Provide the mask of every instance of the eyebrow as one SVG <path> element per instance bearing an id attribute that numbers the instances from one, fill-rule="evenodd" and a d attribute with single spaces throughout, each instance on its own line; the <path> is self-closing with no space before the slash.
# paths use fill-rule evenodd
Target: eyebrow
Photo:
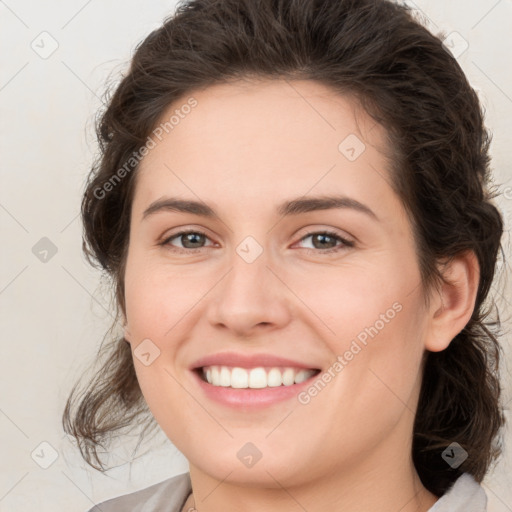
<path id="1" fill-rule="evenodd" d="M 366 214 L 375 220 L 379 220 L 376 214 L 369 207 L 354 199 L 346 196 L 316 196 L 318 197 L 298 198 L 287 201 L 279 205 L 276 210 L 277 214 L 284 216 L 296 215 L 320 210 L 335 209 L 351 209 Z M 158 212 L 167 211 L 171 211 L 194 214 L 208 218 L 218 218 L 218 215 L 213 208 L 203 202 L 192 200 L 187 200 L 171 197 L 163 197 L 151 203 L 147 209 L 143 212 L 142 220 Z"/>

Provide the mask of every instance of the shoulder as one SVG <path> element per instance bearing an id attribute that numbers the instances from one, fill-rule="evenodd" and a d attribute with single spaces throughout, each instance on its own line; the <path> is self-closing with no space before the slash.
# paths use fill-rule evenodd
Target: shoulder
<path id="1" fill-rule="evenodd" d="M 468 473 L 463 473 L 454 483 L 442 497 L 430 508 L 428 512 L 487 512 L 487 496 L 482 486 Z"/>
<path id="2" fill-rule="evenodd" d="M 131 512 L 179 512 L 191 491 L 190 473 L 184 473 L 137 491 L 107 500 L 94 506 L 94 507 L 87 512 L 124 512 L 128 510 Z"/>

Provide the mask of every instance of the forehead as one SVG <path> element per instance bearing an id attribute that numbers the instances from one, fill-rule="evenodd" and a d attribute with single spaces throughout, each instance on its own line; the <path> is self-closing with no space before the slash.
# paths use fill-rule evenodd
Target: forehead
<path id="1" fill-rule="evenodd" d="M 156 128 L 161 127 L 160 138 L 153 137 L 156 144 L 142 160 L 137 175 L 136 199 L 144 203 L 155 199 L 168 191 L 188 197 L 211 193 L 250 202 L 257 198 L 271 201 L 275 197 L 303 195 L 314 189 L 314 193 L 327 194 L 338 188 L 337 192 L 351 195 L 372 183 L 373 188 L 390 186 L 384 181 L 390 163 L 384 155 L 388 152 L 385 130 L 370 117 L 353 97 L 339 94 L 323 84 L 311 81 L 263 80 L 253 81 L 246 80 L 223 84 L 218 84 L 186 95 L 174 102 L 162 114 Z"/>
<path id="2" fill-rule="evenodd" d="M 226 145 L 249 143 L 250 150 L 256 150 L 254 143 L 263 144 L 267 147 L 274 146 L 312 149 L 308 141 L 324 141 L 317 152 L 334 149 L 338 151 L 338 144 L 349 134 L 357 135 L 361 139 L 384 149 L 386 145 L 383 129 L 364 111 L 355 95 L 342 94 L 319 82 L 310 80 L 288 80 L 280 79 L 268 80 L 261 79 L 255 80 L 240 80 L 210 86 L 190 93 L 176 100 L 163 112 L 156 126 L 161 128 L 163 138 L 173 140 L 176 146 L 183 146 L 209 149 L 211 143 Z M 286 153 L 286 158 L 290 159 L 292 155 Z M 193 101 L 194 107 L 188 106 Z"/>

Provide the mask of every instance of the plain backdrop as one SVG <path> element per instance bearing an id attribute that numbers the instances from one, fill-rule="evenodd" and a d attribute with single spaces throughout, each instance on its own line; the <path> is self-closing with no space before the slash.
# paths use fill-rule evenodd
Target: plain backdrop
<path id="1" fill-rule="evenodd" d="M 110 296 L 100 282 L 100 274 L 88 266 L 81 252 L 80 202 L 84 181 L 96 151 L 93 122 L 108 76 L 125 70 L 136 45 L 174 11 L 175 1 L 101 0 L 53 0 L 45 2 L 22 0 L 0 0 L 0 85 L 1 161 L 0 215 L 1 237 L 0 292 L 2 355 L 0 359 L 0 511 L 85 512 L 96 502 L 142 488 L 187 470 L 187 461 L 161 432 L 145 449 L 146 453 L 130 463 L 133 438 L 126 445 L 117 445 L 109 460 L 117 467 L 105 475 L 89 468 L 61 427 L 62 410 L 72 386 L 95 354 L 111 321 Z M 422 12 L 428 28 L 448 34 L 447 45 L 459 54 L 458 59 L 485 106 L 487 123 L 493 134 L 492 150 L 495 179 L 506 192 L 498 201 L 507 222 L 504 245 L 510 260 L 510 231 L 512 224 L 512 37 L 512 0 L 420 0 L 408 3 Z M 509 427 L 505 439 L 505 456 L 484 481 L 490 512 L 512 512 L 512 438 Z M 501 306 L 504 325 L 510 332 L 511 288 L 503 279 L 493 289 Z M 507 359 L 503 364 L 507 419 L 511 421 L 510 334 L 502 338 Z M 499 266 L 504 277 L 511 263 Z"/>

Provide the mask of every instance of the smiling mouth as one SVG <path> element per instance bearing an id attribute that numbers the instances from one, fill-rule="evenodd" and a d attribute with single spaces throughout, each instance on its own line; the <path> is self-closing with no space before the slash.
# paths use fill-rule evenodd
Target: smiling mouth
<path id="1" fill-rule="evenodd" d="M 257 389 L 281 387 L 282 386 L 287 387 L 302 383 L 321 372 L 319 369 L 310 369 L 287 367 L 264 367 L 246 368 L 214 365 L 198 368 L 194 370 L 204 382 L 216 387 L 229 387 L 235 389 Z"/>

